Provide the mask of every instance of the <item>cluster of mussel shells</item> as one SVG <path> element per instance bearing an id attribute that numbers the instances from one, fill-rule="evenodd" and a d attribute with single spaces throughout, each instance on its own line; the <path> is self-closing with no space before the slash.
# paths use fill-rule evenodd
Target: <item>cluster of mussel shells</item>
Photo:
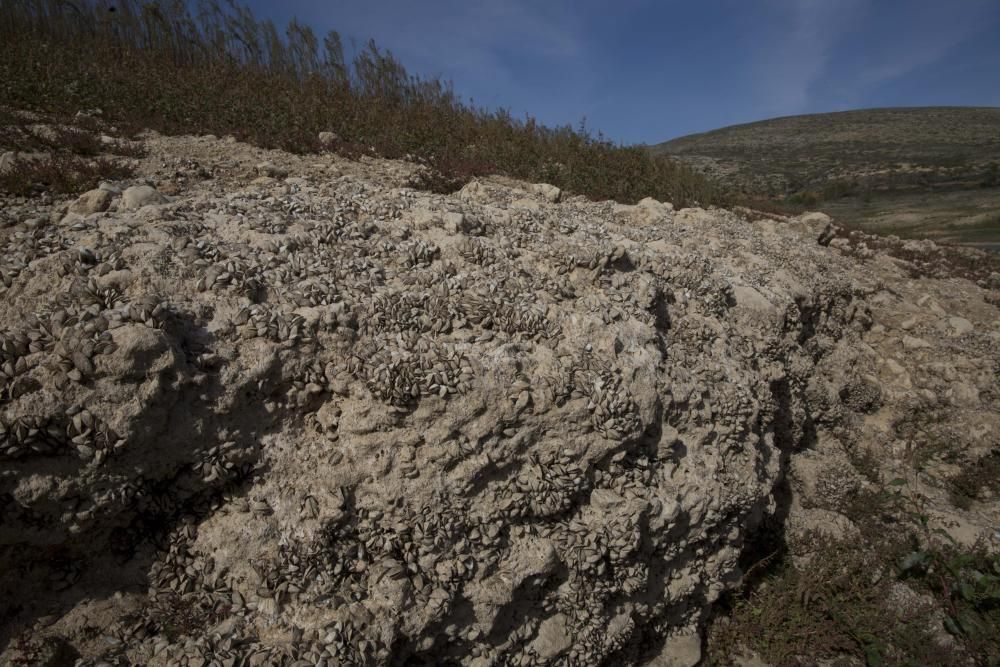
<path id="1" fill-rule="evenodd" d="M 399 249 L 401 255 L 406 266 L 413 268 L 420 268 L 429 266 L 440 253 L 440 249 L 434 244 L 426 242 L 422 240 L 414 240 L 403 244 Z"/>
<path id="2" fill-rule="evenodd" d="M 488 243 L 476 237 L 466 237 L 460 243 L 458 247 L 459 254 L 468 262 L 486 267 L 497 263 L 500 259 L 498 251 Z"/>
<path id="3" fill-rule="evenodd" d="M 89 274 L 103 276 L 113 271 L 123 269 L 126 265 L 125 261 L 117 251 L 104 256 L 87 247 L 79 247 L 56 268 L 60 276 Z"/>
<path id="4" fill-rule="evenodd" d="M 603 372 L 585 371 L 574 375 L 583 380 L 576 384 L 572 394 L 588 397 L 588 408 L 591 412 L 591 424 L 596 431 L 609 440 L 620 441 L 637 436 L 642 427 L 636 404 L 628 390 L 623 384 L 621 376 L 617 373 L 608 371 Z"/>
<path id="5" fill-rule="evenodd" d="M 201 292 L 209 290 L 219 291 L 233 289 L 246 296 L 256 298 L 263 284 L 260 277 L 260 267 L 246 263 L 238 259 L 230 259 L 223 262 L 209 266 L 195 284 L 196 289 Z"/>
<path id="6" fill-rule="evenodd" d="M 497 492 L 497 507 L 508 520 L 530 518 L 553 517 L 565 512 L 573 506 L 577 496 L 589 487 L 589 482 L 580 468 L 570 457 L 563 456 L 559 459 L 540 462 L 536 456 L 531 464 L 522 466 L 519 474 Z"/>
<path id="7" fill-rule="evenodd" d="M 105 335 L 99 340 L 88 338 L 82 338 L 74 340 L 63 339 L 55 343 L 53 350 L 54 358 L 51 365 L 56 377 L 57 386 L 68 380 L 76 383 L 80 383 L 93 376 L 96 371 L 94 360 L 95 356 L 112 353 L 117 349 L 117 345 Z"/>
<path id="8" fill-rule="evenodd" d="M 500 294 L 469 293 L 463 296 L 460 302 L 460 308 L 469 321 L 486 329 L 492 329 L 537 339 L 557 339 L 561 334 L 561 327 L 557 322 L 549 320 L 541 309 L 522 299 L 511 300 Z"/>
<path id="9" fill-rule="evenodd" d="M 8 290 L 34 260 L 61 252 L 72 245 L 71 240 L 59 230 L 50 225 L 24 231 L 16 230 L 7 238 L 0 250 L 0 295 Z M 75 231 L 86 226 L 78 223 L 70 229 Z"/>
<path id="10" fill-rule="evenodd" d="M 373 296 L 364 317 L 360 321 L 362 332 L 376 335 L 384 333 L 404 332 L 443 333 L 450 331 L 454 327 L 463 325 L 464 321 L 456 310 L 448 295 L 446 285 L 442 285 L 430 293 L 385 290 Z"/>
<path id="11" fill-rule="evenodd" d="M 14 398 L 25 391 L 28 387 L 21 387 L 23 374 L 28 370 L 28 363 L 25 355 L 28 354 L 31 341 L 25 333 L 17 331 L 0 331 L 0 402 Z"/>
<path id="12" fill-rule="evenodd" d="M 71 406 L 62 413 L 53 415 L 24 415 L 14 418 L 0 418 L 0 457 L 14 459 L 42 455 L 52 455 L 74 452 L 80 459 L 98 464 L 102 462 L 108 454 L 120 450 L 126 442 L 117 436 L 108 426 L 88 410 L 79 406 Z"/>
<path id="13" fill-rule="evenodd" d="M 315 338 L 315 325 L 310 325 L 302 315 L 284 312 L 278 308 L 266 305 L 255 305 L 241 308 L 233 318 L 232 323 L 242 338 L 247 339 L 261 337 L 276 342 L 294 344 L 307 344 L 313 342 Z"/>
<path id="14" fill-rule="evenodd" d="M 382 400 L 397 407 L 407 407 L 422 396 L 436 395 L 443 398 L 451 394 L 467 392 L 474 375 L 473 369 L 456 346 L 439 343 L 427 337 L 383 334 L 372 340 L 370 356 L 354 356 L 349 369 L 365 381 L 370 391 Z"/>
<path id="15" fill-rule="evenodd" d="M 298 283 L 293 287 L 286 290 L 283 295 L 285 300 L 299 307 L 308 307 L 329 306 L 343 301 L 341 294 L 331 279 L 323 277 L 319 277 Z"/>
<path id="16" fill-rule="evenodd" d="M 114 309 L 126 301 L 122 291 L 114 285 L 101 285 L 95 278 L 91 278 L 84 283 L 76 285 L 73 290 L 82 303 L 94 306 L 102 310 Z"/>
<path id="17" fill-rule="evenodd" d="M 237 445 L 236 441 L 228 440 L 220 444 L 215 445 L 206 450 L 196 462 L 192 464 L 192 468 L 205 484 L 218 484 L 237 477 L 243 473 L 243 464 L 247 458 L 245 450 Z"/>
<path id="18" fill-rule="evenodd" d="M 14 282 L 27 267 L 28 263 L 27 259 L 22 257 L 9 257 L 0 267 L 0 295 L 10 288 Z"/>

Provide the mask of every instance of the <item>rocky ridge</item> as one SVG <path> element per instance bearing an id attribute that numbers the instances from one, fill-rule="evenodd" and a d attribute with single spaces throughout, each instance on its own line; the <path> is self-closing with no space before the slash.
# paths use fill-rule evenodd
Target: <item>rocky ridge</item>
<path id="1" fill-rule="evenodd" d="M 1000 276 L 913 278 L 910 263 L 840 238 L 825 215 L 751 221 L 735 211 L 674 208 L 649 199 L 633 207 L 569 196 L 550 186 L 484 178 L 447 197 L 417 190 L 422 168 L 403 162 L 284 154 L 211 137 L 148 136 L 135 182 L 107 183 L 73 201 L 7 200 L 0 237 L 0 595 L 7 660 L 45 650 L 81 665 L 448 664 L 491 665 L 697 663 L 701 630 L 716 599 L 741 580 L 740 554 L 762 522 L 784 515 L 791 539 L 813 529 L 851 532 L 829 500 L 868 484 L 851 461 L 872 452 L 886 471 L 899 470 L 922 435 L 903 432 L 914 411 L 938 410 L 940 423 L 969 461 L 990 451 L 1000 430 Z M 961 540 L 1000 539 L 996 498 L 960 513 L 945 502 L 945 490 L 929 488 L 935 520 Z"/>

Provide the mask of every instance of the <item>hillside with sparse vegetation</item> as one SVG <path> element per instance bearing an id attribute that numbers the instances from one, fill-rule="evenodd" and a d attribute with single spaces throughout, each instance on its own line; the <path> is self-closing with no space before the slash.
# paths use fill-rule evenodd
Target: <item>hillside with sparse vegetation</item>
<path id="1" fill-rule="evenodd" d="M 786 117 L 733 126 L 678 138 L 651 147 L 654 154 L 674 156 L 725 185 L 740 199 L 787 210 L 820 209 L 833 215 L 841 222 L 879 232 L 969 242 L 1000 243 L 1000 108 L 929 107 L 876 109 Z"/>

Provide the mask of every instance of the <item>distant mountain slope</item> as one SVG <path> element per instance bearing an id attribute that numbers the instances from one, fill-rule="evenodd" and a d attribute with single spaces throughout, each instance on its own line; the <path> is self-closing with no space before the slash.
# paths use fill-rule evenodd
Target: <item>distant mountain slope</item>
<path id="1" fill-rule="evenodd" d="M 976 228 L 976 238 L 1000 236 L 1000 220 L 997 205 L 1000 194 L 1000 107 L 926 107 L 875 109 L 786 117 L 727 127 L 708 132 L 681 137 L 650 147 L 655 152 L 673 155 L 724 182 L 730 188 L 754 197 L 784 198 L 822 209 L 834 209 L 848 221 L 877 228 L 874 219 L 904 209 L 934 210 L 934 229 L 926 228 L 924 219 L 906 227 L 916 235 L 938 236 L 942 220 Z M 954 208 L 956 192 L 968 192 L 959 209 Z M 948 192 L 947 202 L 933 197 Z M 899 232 L 893 218 L 890 231 Z"/>
<path id="2" fill-rule="evenodd" d="M 947 174 L 969 176 L 1000 158 L 1000 108 L 928 107 L 875 109 L 786 117 L 727 127 L 708 132 L 681 137 L 653 146 L 654 151 L 691 159 L 705 168 L 714 161 L 718 167 L 705 170 L 743 176 L 750 191 L 762 192 L 762 183 L 782 183 L 790 191 L 823 185 L 833 180 L 881 175 L 880 183 L 888 184 L 886 171 L 895 176 L 897 181 L 917 183 L 922 175 L 925 180 Z"/>

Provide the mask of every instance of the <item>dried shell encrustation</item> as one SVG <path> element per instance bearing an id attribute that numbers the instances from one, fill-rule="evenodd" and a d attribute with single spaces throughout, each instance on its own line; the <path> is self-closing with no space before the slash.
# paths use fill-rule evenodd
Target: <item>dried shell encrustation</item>
<path id="1" fill-rule="evenodd" d="M 436 395 L 443 398 L 451 394 L 467 391 L 473 376 L 473 370 L 464 356 L 455 345 L 441 344 L 432 339 L 417 335 L 405 336 L 398 334 L 377 336 L 369 346 L 368 354 L 357 355 L 353 358 L 350 370 L 365 381 L 370 391 L 380 399 L 394 406 L 402 408 L 412 406 L 421 396 Z"/>
<path id="2" fill-rule="evenodd" d="M 265 338 L 276 342 L 294 345 L 300 343 L 306 344 L 315 341 L 316 323 L 308 323 L 303 316 L 293 313 L 287 313 L 276 307 L 268 305 L 256 305 L 242 308 L 232 319 L 232 323 L 241 338 L 248 339 L 259 337 Z"/>
<path id="3" fill-rule="evenodd" d="M 100 464 L 108 454 L 121 450 L 126 442 L 90 411 L 79 406 L 72 406 L 63 414 L 49 416 L 25 415 L 12 419 L 0 419 L 0 457 L 13 459 L 41 455 L 56 455 L 72 451 L 81 459 Z"/>

